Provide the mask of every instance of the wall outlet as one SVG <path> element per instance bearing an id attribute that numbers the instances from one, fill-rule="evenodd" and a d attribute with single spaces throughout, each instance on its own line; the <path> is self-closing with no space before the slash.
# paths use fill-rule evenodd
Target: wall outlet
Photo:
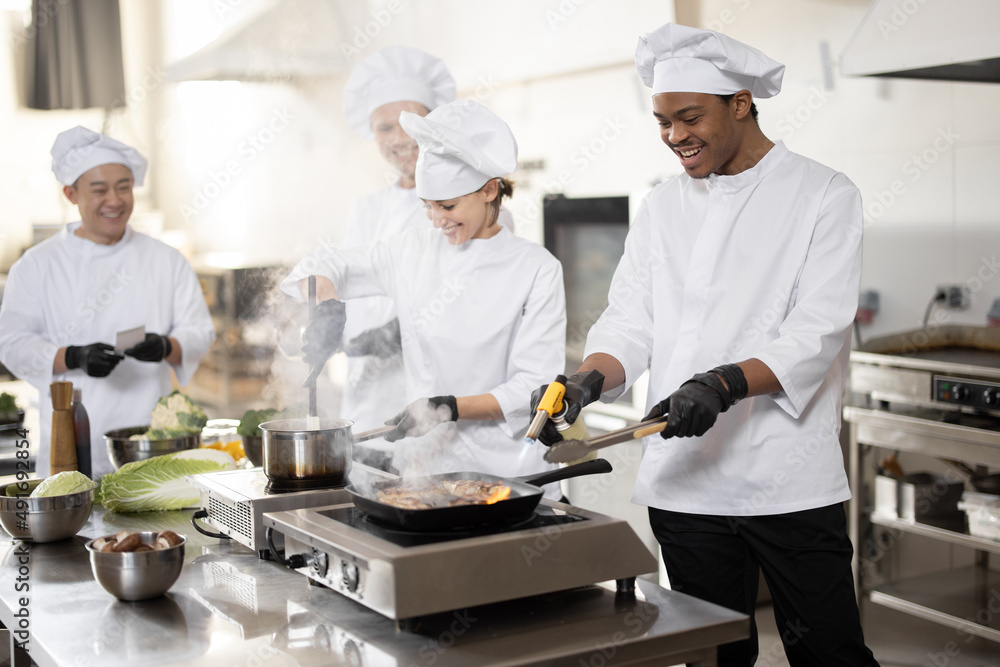
<path id="1" fill-rule="evenodd" d="M 935 295 L 935 300 L 941 302 L 948 308 L 958 310 L 965 310 L 971 307 L 971 293 L 969 288 L 965 285 L 948 285 L 938 286 Z"/>

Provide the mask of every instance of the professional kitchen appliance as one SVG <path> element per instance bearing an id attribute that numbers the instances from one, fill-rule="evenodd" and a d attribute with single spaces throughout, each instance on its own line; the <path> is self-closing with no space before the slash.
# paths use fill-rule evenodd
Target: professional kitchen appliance
<path id="1" fill-rule="evenodd" d="M 880 409 L 889 410 L 902 408 L 940 410 L 950 413 L 947 421 L 958 423 L 963 418 L 957 413 L 1000 417 L 1000 328 L 951 325 L 896 334 L 871 340 L 851 354 L 851 388 L 854 393 L 865 395 L 878 402 Z"/>
<path id="2" fill-rule="evenodd" d="M 201 492 L 201 509 L 192 516 L 192 524 L 199 532 L 213 537 L 230 538 L 256 552 L 260 558 L 269 560 L 270 556 L 261 520 L 265 512 L 279 511 L 322 506 L 342 502 L 350 502 L 350 497 L 343 487 L 294 491 L 283 493 L 268 491 L 268 479 L 261 468 L 248 469 L 199 474 L 187 477 L 188 482 Z M 394 479 L 386 473 L 354 462 L 352 469 L 352 479 Z M 217 529 L 219 533 L 208 532 L 198 524 L 200 520 Z"/>
<path id="3" fill-rule="evenodd" d="M 1000 328 L 951 325 L 905 332 L 873 339 L 851 353 L 850 372 L 851 397 L 842 414 L 849 427 L 849 479 L 854 494 L 850 505 L 849 532 L 855 546 L 855 575 L 859 596 L 876 603 L 1000 643 L 1000 616 L 994 614 L 984 621 L 978 611 L 988 605 L 990 592 L 1000 585 L 1000 578 L 989 566 L 989 553 L 1000 553 L 1000 543 L 969 534 L 961 520 L 958 528 L 931 525 L 876 508 L 870 512 L 874 465 L 863 465 L 864 456 L 873 449 L 927 457 L 927 465 L 937 466 L 941 460 L 951 465 L 949 481 L 965 479 L 954 470 L 964 470 L 985 479 L 990 467 L 1000 466 Z M 889 576 L 897 559 L 882 558 L 886 550 L 904 548 L 908 542 L 898 539 L 903 532 L 974 550 L 973 566 L 954 568 L 943 562 L 941 571 L 914 577 Z M 864 541 L 868 524 L 879 526 L 890 539 L 880 539 L 873 528 L 871 541 Z M 948 485 L 942 485 L 933 492 L 945 493 Z"/>
<path id="4" fill-rule="evenodd" d="M 350 503 L 265 513 L 263 523 L 284 536 L 286 562 L 298 560 L 290 566 L 309 578 L 389 618 L 400 620 L 578 587 L 617 579 L 623 592 L 628 591 L 636 576 L 656 571 L 657 561 L 625 521 L 550 500 L 543 500 L 532 515 L 518 523 L 476 529 L 415 532 L 389 527 L 365 515 Z"/>

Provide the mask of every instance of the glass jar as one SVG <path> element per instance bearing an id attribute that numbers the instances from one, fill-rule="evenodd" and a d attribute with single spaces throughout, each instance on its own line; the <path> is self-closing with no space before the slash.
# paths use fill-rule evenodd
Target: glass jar
<path id="1" fill-rule="evenodd" d="M 246 458 L 241 437 L 237 431 L 240 421 L 236 419 L 209 419 L 201 432 L 201 447 L 216 449 L 228 453 L 239 463 Z"/>

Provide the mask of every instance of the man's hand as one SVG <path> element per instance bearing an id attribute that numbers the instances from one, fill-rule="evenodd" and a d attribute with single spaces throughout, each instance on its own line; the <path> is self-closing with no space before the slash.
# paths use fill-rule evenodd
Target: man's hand
<path id="1" fill-rule="evenodd" d="M 583 407 L 598 399 L 602 392 L 604 377 L 601 373 L 595 370 L 583 373 L 576 373 L 567 380 L 565 385 L 564 408 L 561 415 L 568 424 L 573 424 L 578 417 Z M 548 447 L 564 439 L 556 429 L 553 422 L 550 418 L 545 423 L 539 435 L 539 440 Z M 531 397 L 530 409 L 531 417 L 534 417 L 538 405 L 549 384 L 545 384 L 533 391 Z"/>
<path id="2" fill-rule="evenodd" d="M 124 355 L 132 357 L 140 361 L 149 362 L 159 362 L 170 355 L 172 351 L 172 344 L 167 336 L 153 333 L 146 333 L 144 341 L 124 351 Z"/>
<path id="3" fill-rule="evenodd" d="M 440 396 L 429 398 L 421 398 L 408 405 L 406 409 L 384 423 L 396 426 L 395 430 L 385 435 L 384 439 L 390 442 L 394 442 L 403 438 L 422 436 L 428 433 L 439 425 L 451 421 L 457 421 L 458 417 L 457 402 L 455 396 Z"/>
<path id="4" fill-rule="evenodd" d="M 400 354 L 402 349 L 399 319 L 395 318 L 385 324 L 365 331 L 349 341 L 344 348 L 346 356 L 353 357 L 372 355 L 380 359 L 386 359 Z"/>
<path id="5" fill-rule="evenodd" d="M 702 436 L 714 425 L 719 414 L 725 411 L 746 395 L 747 391 L 746 380 L 740 368 L 733 363 L 694 376 L 668 397 L 655 405 L 643 419 L 645 421 L 668 414 L 667 426 L 659 433 L 664 439 L 676 436 L 681 437 Z"/>
<path id="6" fill-rule="evenodd" d="M 303 386 L 308 386 L 312 384 L 321 371 L 326 362 L 341 346 L 344 328 L 346 323 L 346 308 L 344 303 L 335 299 L 331 299 L 317 304 L 315 314 L 305 327 L 302 336 L 302 345 L 303 361 L 310 366 L 310 372 Z"/>
<path id="7" fill-rule="evenodd" d="M 90 377 L 105 377 L 109 375 L 116 365 L 123 360 L 124 356 L 114 351 L 113 346 L 103 343 L 94 343 L 84 346 L 68 346 L 65 351 L 65 364 L 68 369 L 81 369 Z"/>

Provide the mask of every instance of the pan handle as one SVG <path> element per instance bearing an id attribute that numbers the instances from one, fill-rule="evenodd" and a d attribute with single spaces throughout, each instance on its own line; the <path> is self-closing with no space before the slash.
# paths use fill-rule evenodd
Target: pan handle
<path id="1" fill-rule="evenodd" d="M 547 484 L 579 476 L 609 473 L 613 471 L 613 467 L 610 462 L 604 459 L 596 459 L 519 478 L 517 480 L 540 487 Z"/>
<path id="2" fill-rule="evenodd" d="M 385 435 L 393 431 L 397 430 L 397 426 L 393 425 L 389 426 L 380 427 L 359 433 L 353 436 L 353 440 L 355 443 L 362 442 L 384 436 Z"/>

